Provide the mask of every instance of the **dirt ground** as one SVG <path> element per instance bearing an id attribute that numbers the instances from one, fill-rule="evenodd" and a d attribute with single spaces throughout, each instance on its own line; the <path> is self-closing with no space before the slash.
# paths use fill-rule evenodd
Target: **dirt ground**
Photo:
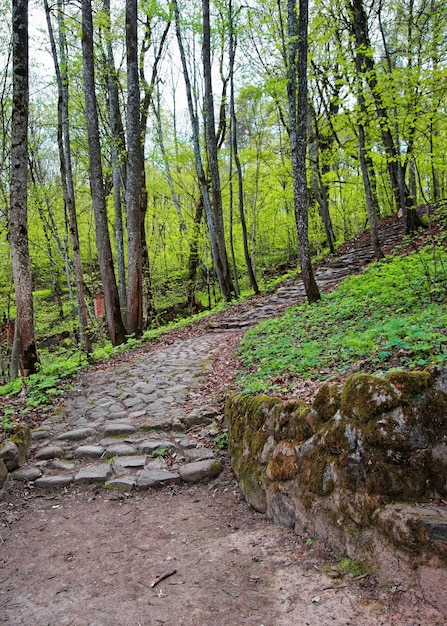
<path id="1" fill-rule="evenodd" d="M 338 560 L 329 547 L 270 524 L 264 516 L 250 509 L 244 501 L 227 462 L 225 470 L 218 479 L 206 485 L 166 487 L 160 490 L 127 495 L 100 489 L 73 487 L 63 493 L 36 492 L 16 485 L 0 505 L 0 623 L 9 625 L 44 626 L 178 626 L 323 626 L 362 625 L 444 626 L 447 621 L 414 590 L 382 587 L 370 574 L 357 578 L 340 571 Z M 166 574 L 170 575 L 153 586 L 157 579 Z"/>

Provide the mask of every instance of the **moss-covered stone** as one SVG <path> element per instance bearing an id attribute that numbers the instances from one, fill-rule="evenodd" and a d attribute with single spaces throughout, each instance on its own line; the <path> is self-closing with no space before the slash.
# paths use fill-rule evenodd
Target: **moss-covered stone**
<path id="1" fill-rule="evenodd" d="M 29 425 L 25 423 L 18 423 L 15 427 L 12 435 L 10 441 L 16 444 L 19 450 L 20 456 L 23 462 L 26 458 L 28 452 L 31 440 L 31 431 Z"/>
<path id="2" fill-rule="evenodd" d="M 308 405 L 302 401 L 293 399 L 274 406 L 269 413 L 267 427 L 270 432 L 278 442 L 286 439 L 293 439 L 303 441 L 311 436 L 313 432 L 305 418 L 309 411 Z"/>
<path id="3" fill-rule="evenodd" d="M 403 402 L 409 402 L 417 396 L 425 392 L 431 384 L 431 378 L 428 371 L 416 371 L 412 372 L 400 371 L 396 372 L 391 372 L 386 376 L 387 380 L 401 393 L 400 400 Z"/>
<path id="4" fill-rule="evenodd" d="M 315 431 L 322 425 L 332 419 L 340 408 L 342 391 L 340 386 L 331 382 L 325 382 L 319 389 L 312 405 L 312 415 L 314 418 L 313 426 Z"/>
<path id="5" fill-rule="evenodd" d="M 399 401 L 398 394 L 390 382 L 378 377 L 366 374 L 354 374 L 346 380 L 341 396 L 341 414 L 349 418 L 357 419 L 363 422 L 367 422 L 382 412 L 391 409 L 397 405 Z"/>
<path id="6" fill-rule="evenodd" d="M 284 481 L 291 480 L 297 476 L 298 470 L 298 464 L 294 446 L 292 442 L 283 441 L 277 445 L 267 466 L 266 474 L 271 481 Z"/>

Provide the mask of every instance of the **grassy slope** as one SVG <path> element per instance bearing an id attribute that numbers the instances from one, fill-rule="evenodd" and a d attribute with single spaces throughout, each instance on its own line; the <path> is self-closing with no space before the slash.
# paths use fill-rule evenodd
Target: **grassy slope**
<path id="1" fill-rule="evenodd" d="M 266 321 L 248 332 L 241 345 L 240 354 L 244 369 L 239 378 L 240 384 L 246 392 L 287 391 L 292 387 L 294 379 L 312 377 L 322 380 L 339 376 L 354 369 L 358 371 L 380 372 L 392 368 L 411 368 L 424 367 L 433 363 L 445 365 L 447 361 L 447 319 L 446 298 L 447 254 L 440 249 L 436 249 L 436 270 L 432 250 L 427 248 L 408 256 L 394 256 L 368 267 L 363 274 L 345 279 L 336 291 L 324 296 L 321 302 L 310 306 L 306 304 L 289 309 L 282 317 Z"/>

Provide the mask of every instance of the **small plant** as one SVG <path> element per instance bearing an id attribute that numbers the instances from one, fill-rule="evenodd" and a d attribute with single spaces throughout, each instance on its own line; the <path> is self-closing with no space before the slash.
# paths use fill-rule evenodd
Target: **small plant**
<path id="1" fill-rule="evenodd" d="M 217 449 L 222 450 L 226 448 L 228 444 L 228 434 L 226 431 L 219 434 L 214 438 L 215 446 Z"/>
<path id="2" fill-rule="evenodd" d="M 313 544 L 313 540 L 310 538 L 308 538 L 305 543 L 305 544 L 307 547 L 311 547 Z"/>
<path id="3" fill-rule="evenodd" d="M 350 574 L 354 577 L 362 576 L 365 571 L 363 566 L 361 563 L 353 561 L 347 557 L 342 557 L 338 564 L 338 568 L 341 572 Z"/>
<path id="4" fill-rule="evenodd" d="M 152 456 L 157 458 L 161 457 L 162 458 L 166 458 L 168 455 L 168 448 L 159 448 L 152 451 Z"/>
<path id="5" fill-rule="evenodd" d="M 1 426 L 4 431 L 8 431 L 12 429 L 14 425 L 14 420 L 10 420 L 14 414 L 14 409 L 8 407 L 4 409 L 3 415 L 1 421 Z"/>

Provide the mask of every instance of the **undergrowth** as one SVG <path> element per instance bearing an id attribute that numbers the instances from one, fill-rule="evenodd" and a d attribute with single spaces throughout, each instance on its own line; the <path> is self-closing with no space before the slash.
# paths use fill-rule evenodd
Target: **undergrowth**
<path id="1" fill-rule="evenodd" d="M 440 249 L 436 262 L 436 275 L 433 274 L 433 252 L 429 248 L 407 256 L 393 256 L 369 266 L 363 274 L 350 277 L 343 281 L 338 289 L 323 297 L 321 301 L 312 305 L 303 304 L 289 309 L 282 317 L 268 320 L 249 330 L 241 344 L 240 355 L 244 368 L 237 381 L 245 392 L 287 391 L 293 378 L 307 378 L 312 376 L 322 380 L 347 371 L 355 364 L 366 371 L 380 372 L 395 367 L 414 368 L 437 364 L 444 365 L 447 361 L 447 340 L 446 281 L 447 253 Z"/>

